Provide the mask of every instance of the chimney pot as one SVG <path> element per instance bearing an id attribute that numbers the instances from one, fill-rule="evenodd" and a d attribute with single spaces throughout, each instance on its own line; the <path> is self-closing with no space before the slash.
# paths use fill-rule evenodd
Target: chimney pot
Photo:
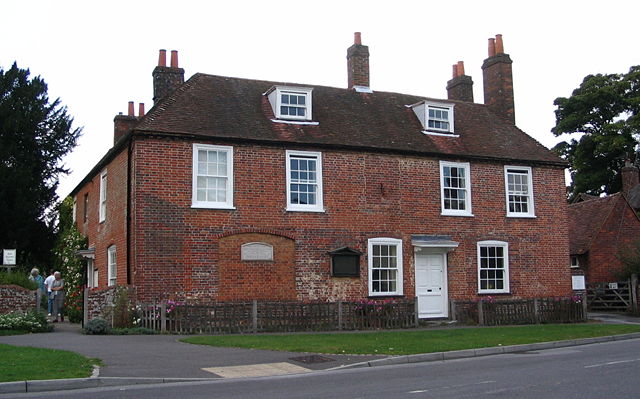
<path id="1" fill-rule="evenodd" d="M 178 68 L 178 51 L 176 50 L 172 50 L 171 53 L 171 64 L 170 64 L 172 68 Z"/>
<path id="2" fill-rule="evenodd" d="M 456 66 L 457 72 L 457 76 L 460 76 L 465 75 L 464 64 L 464 62 L 459 60 Z"/>
<path id="3" fill-rule="evenodd" d="M 129 101 L 128 104 L 128 116 L 134 116 L 134 103 L 133 101 Z"/>
<path id="4" fill-rule="evenodd" d="M 165 67 L 166 65 L 166 50 L 164 49 L 160 49 L 159 52 L 158 66 Z"/>
<path id="5" fill-rule="evenodd" d="M 490 38 L 488 44 L 488 57 L 492 57 L 495 56 L 496 52 L 495 40 L 494 38 Z"/>
<path id="6" fill-rule="evenodd" d="M 143 117 L 145 114 L 145 104 L 143 103 L 139 103 L 139 117 Z"/>
<path id="7" fill-rule="evenodd" d="M 452 67 L 452 78 L 456 78 L 458 75 L 458 69 L 457 64 L 453 64 Z"/>
<path id="8" fill-rule="evenodd" d="M 361 45 L 362 44 L 361 39 L 361 32 L 355 32 L 354 35 L 354 44 L 359 45 Z"/>
<path id="9" fill-rule="evenodd" d="M 504 54 L 504 48 L 503 43 L 502 34 L 497 34 L 495 38 L 495 53 L 498 54 Z"/>

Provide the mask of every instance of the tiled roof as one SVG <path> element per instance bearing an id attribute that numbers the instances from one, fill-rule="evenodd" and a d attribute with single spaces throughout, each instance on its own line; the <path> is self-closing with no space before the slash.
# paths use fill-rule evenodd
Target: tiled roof
<path id="1" fill-rule="evenodd" d="M 445 100 L 433 101 L 454 103 L 455 133 L 460 137 L 446 137 L 423 134 L 421 124 L 409 105 L 426 99 L 421 97 L 387 92 L 357 93 L 353 90 L 321 86 L 302 86 L 313 88 L 313 119 L 318 125 L 295 125 L 272 122 L 273 114 L 267 99 L 263 94 L 274 85 L 293 85 L 288 83 L 261 81 L 199 74 L 195 74 L 171 95 L 152 108 L 135 130 L 138 134 L 150 132 L 218 138 L 224 140 L 240 140 L 365 149 L 377 151 L 409 152 L 449 157 L 497 159 L 509 162 L 528 162 L 549 164 L 565 167 L 566 163 L 535 140 L 507 121 L 493 114 L 482 104 Z"/>
<path id="2" fill-rule="evenodd" d="M 568 210 L 569 235 L 570 243 L 570 255 L 577 255 L 586 253 L 589 249 L 593 240 L 606 220 L 618 201 L 624 199 L 621 193 L 617 193 L 609 196 L 587 200 L 569 205 Z"/>

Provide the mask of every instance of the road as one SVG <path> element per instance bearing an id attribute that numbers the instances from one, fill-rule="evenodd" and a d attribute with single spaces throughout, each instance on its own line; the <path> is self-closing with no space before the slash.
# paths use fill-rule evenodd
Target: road
<path id="1" fill-rule="evenodd" d="M 325 398 L 402 398 L 406 399 L 431 398 L 560 398 L 564 399 L 607 398 L 640 398 L 640 339 L 635 339 L 567 348 L 439 362 L 317 372 L 312 374 L 202 382 L 104 388 L 35 394 L 0 395 L 0 398 L 154 398 L 246 398 L 250 399 Z"/>

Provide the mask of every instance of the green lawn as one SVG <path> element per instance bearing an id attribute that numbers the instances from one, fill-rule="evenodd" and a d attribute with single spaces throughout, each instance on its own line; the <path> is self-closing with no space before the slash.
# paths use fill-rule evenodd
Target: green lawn
<path id="1" fill-rule="evenodd" d="M 183 342 L 204 345 L 299 352 L 309 352 L 333 354 L 387 354 L 398 355 L 424 353 L 542 342 L 640 332 L 640 325 L 582 324 L 560 324 L 558 325 L 547 325 L 477 328 L 468 328 L 433 330 L 397 331 L 350 333 L 282 334 L 207 336 L 195 336 L 182 339 Z"/>
<path id="2" fill-rule="evenodd" d="M 99 364 L 99 360 L 95 359 L 90 359 L 75 353 L 67 351 L 42 348 L 26 347 L 22 347 L 0 344 L 0 382 L 52 379 L 75 378 L 88 377 L 91 375 L 94 364 Z"/>

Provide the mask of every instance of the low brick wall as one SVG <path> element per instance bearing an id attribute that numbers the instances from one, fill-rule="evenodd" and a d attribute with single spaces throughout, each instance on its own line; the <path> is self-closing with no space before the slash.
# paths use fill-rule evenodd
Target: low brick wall
<path id="1" fill-rule="evenodd" d="M 18 311 L 25 312 L 35 308 L 35 291 L 30 290 L 16 285 L 0 285 L 0 314 L 11 313 L 9 312 Z"/>

